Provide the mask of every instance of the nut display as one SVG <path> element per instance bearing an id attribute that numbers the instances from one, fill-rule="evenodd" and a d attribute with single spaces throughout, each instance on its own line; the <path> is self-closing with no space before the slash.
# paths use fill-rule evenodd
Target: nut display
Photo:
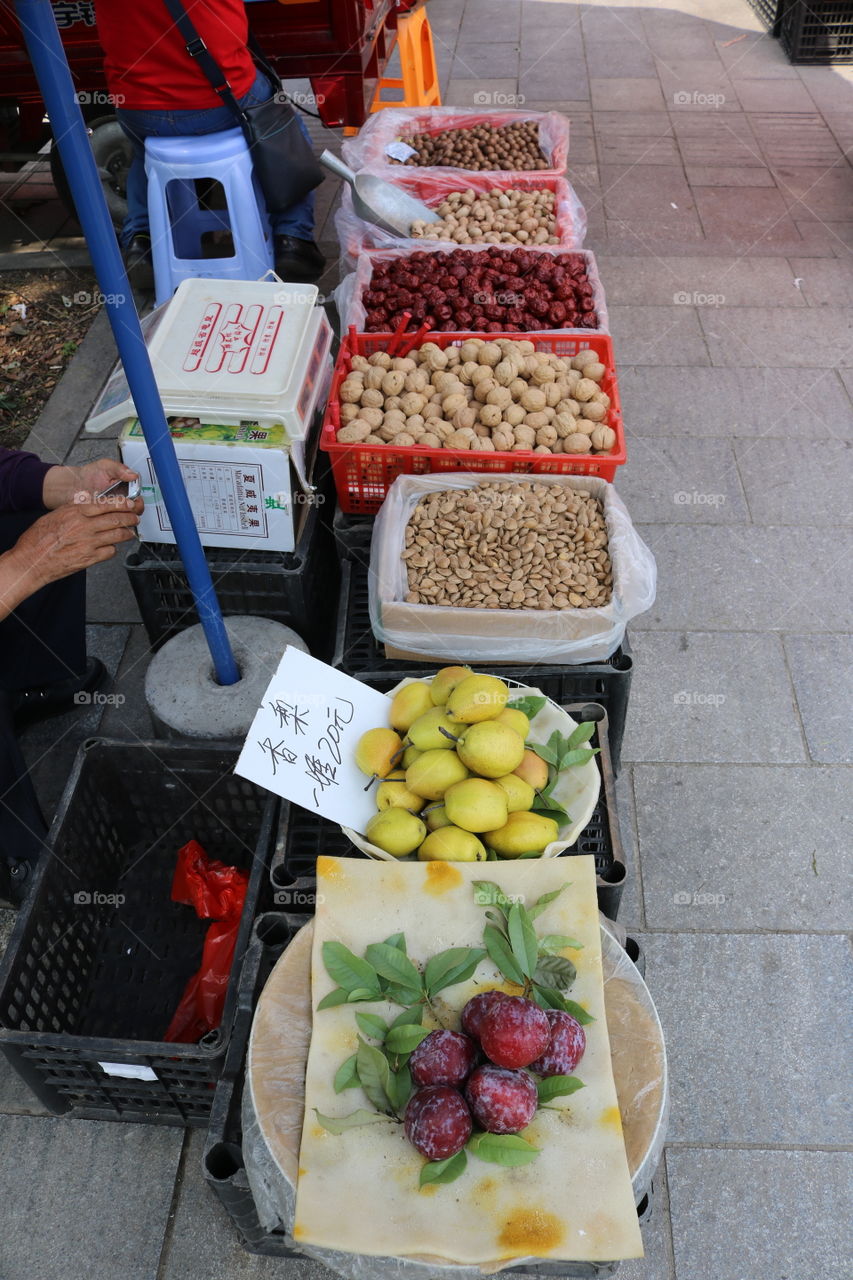
<path id="1" fill-rule="evenodd" d="M 613 579 L 605 517 L 600 499 L 565 484 L 523 483 L 507 481 L 433 493 L 419 500 L 406 527 L 403 557 L 407 572 L 407 603 L 472 608 L 557 610 L 571 608 L 585 609 L 604 606 L 611 601 Z"/>
<path id="2" fill-rule="evenodd" d="M 511 188 L 506 190 L 495 189 L 479 194 L 471 189 L 450 192 L 436 209 L 437 220 L 433 222 L 415 221 L 410 228 L 411 238 L 427 238 L 466 243 L 503 243 L 558 244 L 555 192 L 545 189 L 526 190 Z"/>
<path id="3" fill-rule="evenodd" d="M 394 329 L 409 311 L 408 329 L 415 330 L 425 321 L 433 331 L 525 332 L 543 329 L 597 328 L 598 319 L 585 259 L 581 253 L 558 253 L 496 247 L 474 251 L 467 249 L 418 251 L 403 257 L 376 258 L 362 301 L 366 311 L 365 328 L 369 333 Z"/>
<path id="4" fill-rule="evenodd" d="M 500 126 L 483 124 L 472 128 L 449 129 L 436 133 L 419 133 L 402 137 L 401 141 L 414 149 L 416 154 L 401 162 L 410 167 L 440 166 L 481 171 L 547 170 L 550 166 L 539 145 L 539 127 L 536 121 L 519 121 Z"/>
<path id="5" fill-rule="evenodd" d="M 471 338 L 460 345 L 443 348 L 429 341 L 402 359 L 383 352 L 353 357 L 350 370 L 339 386 L 340 422 L 336 440 L 343 444 L 388 444 L 421 448 L 556 454 L 610 453 L 618 439 L 607 419 L 612 400 L 600 387 L 607 371 L 594 350 L 583 348 L 573 357 L 560 358 L 550 352 L 536 350 L 532 340 Z"/>

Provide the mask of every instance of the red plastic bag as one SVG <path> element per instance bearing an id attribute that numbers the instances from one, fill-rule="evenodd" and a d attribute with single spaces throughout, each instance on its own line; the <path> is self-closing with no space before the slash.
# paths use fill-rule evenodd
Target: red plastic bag
<path id="1" fill-rule="evenodd" d="M 171 900 L 193 906 L 199 918 L 212 920 L 205 939 L 200 968 L 190 980 L 164 1037 L 167 1042 L 195 1043 L 220 1024 L 248 882 L 248 872 L 211 859 L 194 839 L 179 850 L 171 891 Z"/>

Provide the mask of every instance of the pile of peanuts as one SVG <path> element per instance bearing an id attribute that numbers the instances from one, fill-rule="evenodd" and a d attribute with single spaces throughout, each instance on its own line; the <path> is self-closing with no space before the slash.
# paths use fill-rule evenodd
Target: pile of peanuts
<path id="1" fill-rule="evenodd" d="M 545 189 L 525 190 L 513 188 L 505 191 L 496 189 L 480 194 L 471 189 L 449 193 L 436 210 L 439 219 L 434 222 L 414 221 L 409 234 L 414 238 L 428 238 L 465 244 L 482 242 L 493 243 L 558 244 L 555 192 Z"/>
<path id="2" fill-rule="evenodd" d="M 549 352 L 537 352 L 531 340 L 471 338 L 457 347 L 426 343 L 408 357 L 391 357 L 385 351 L 352 358 L 351 370 L 339 387 L 341 426 L 337 432 L 338 443 L 485 451 L 581 454 L 610 453 L 617 441 L 616 433 L 606 422 L 612 400 L 599 386 L 607 372 L 595 351 L 585 347 L 572 358 L 560 358 Z"/>
<path id="3" fill-rule="evenodd" d="M 403 557 L 407 571 L 407 603 L 472 608 L 547 610 L 602 607 L 611 601 L 613 578 L 603 506 L 598 498 L 565 484 L 505 482 L 483 482 L 476 487 L 438 491 L 419 500 L 406 527 Z"/>
<path id="4" fill-rule="evenodd" d="M 402 137 L 402 141 L 417 153 L 401 163 L 410 167 L 439 166 L 482 171 L 517 171 L 549 169 L 550 165 L 539 147 L 539 129 L 537 121 L 518 121 L 501 126 L 483 124 L 472 128 L 448 129 L 435 134 L 421 133 Z"/>

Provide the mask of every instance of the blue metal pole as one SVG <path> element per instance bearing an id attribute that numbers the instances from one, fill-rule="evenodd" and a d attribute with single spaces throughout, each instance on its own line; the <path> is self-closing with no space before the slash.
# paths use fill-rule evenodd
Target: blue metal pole
<path id="1" fill-rule="evenodd" d="M 17 14 L 47 110 L 100 288 L 106 299 L 105 306 L 188 579 L 212 657 L 217 680 L 222 685 L 231 685 L 240 679 L 180 471 L 125 270 L 52 9 L 50 0 L 16 0 Z"/>

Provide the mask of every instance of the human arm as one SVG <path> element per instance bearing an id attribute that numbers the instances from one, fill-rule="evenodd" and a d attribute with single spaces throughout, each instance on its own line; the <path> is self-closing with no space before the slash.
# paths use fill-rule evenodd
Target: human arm
<path id="1" fill-rule="evenodd" d="M 78 466 L 56 466 L 47 471 L 43 479 L 42 503 L 49 510 L 54 510 L 65 504 L 73 502 L 77 494 L 82 492 L 93 497 L 118 481 L 129 481 L 138 479 L 138 474 L 116 459 L 104 458 Z"/>

